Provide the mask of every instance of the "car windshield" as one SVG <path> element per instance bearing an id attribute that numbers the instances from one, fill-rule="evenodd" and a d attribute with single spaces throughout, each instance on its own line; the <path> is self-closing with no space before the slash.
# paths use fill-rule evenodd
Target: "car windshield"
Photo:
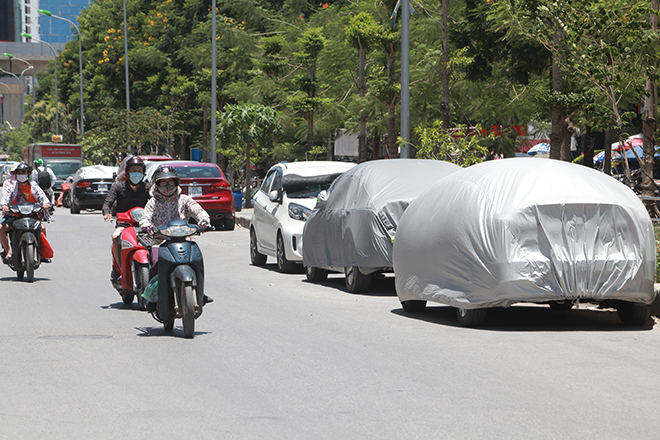
<path id="1" fill-rule="evenodd" d="M 65 179 L 69 176 L 73 176 L 76 172 L 83 165 L 79 162 L 48 162 L 47 166 L 52 169 L 52 170 L 58 179 Z"/>
<path id="2" fill-rule="evenodd" d="M 301 188 L 296 188 L 295 190 L 291 190 L 287 191 L 287 196 L 290 198 L 313 198 L 317 197 L 320 192 L 326 190 L 330 187 L 331 183 L 326 183 L 322 184 L 313 184 L 307 185 Z"/>
<path id="3" fill-rule="evenodd" d="M 222 174 L 219 168 L 215 167 L 207 166 L 175 166 L 177 173 L 180 178 L 223 178 Z"/>
<path id="4" fill-rule="evenodd" d="M 336 173 L 332 174 L 315 176 L 301 176 L 294 174 L 288 174 L 283 177 L 282 182 L 282 186 L 289 198 L 313 198 L 317 196 L 319 192 L 323 191 L 328 189 L 332 183 L 341 173 Z"/>

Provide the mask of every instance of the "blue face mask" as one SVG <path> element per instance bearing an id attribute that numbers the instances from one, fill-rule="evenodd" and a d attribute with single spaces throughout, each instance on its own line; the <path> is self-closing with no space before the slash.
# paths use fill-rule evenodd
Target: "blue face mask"
<path id="1" fill-rule="evenodd" d="M 144 174 L 139 172 L 133 172 L 131 173 L 130 174 L 130 181 L 135 185 L 139 184 L 142 180 L 144 176 Z"/>

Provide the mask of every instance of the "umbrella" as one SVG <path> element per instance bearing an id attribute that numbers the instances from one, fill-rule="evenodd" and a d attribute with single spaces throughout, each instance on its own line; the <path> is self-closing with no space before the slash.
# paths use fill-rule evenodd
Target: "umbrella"
<path id="1" fill-rule="evenodd" d="M 534 156 L 538 154 L 545 155 L 549 154 L 550 150 L 550 144 L 546 143 L 540 143 L 535 145 L 527 151 L 527 155 Z"/>
<path id="2" fill-rule="evenodd" d="M 643 144 L 643 134 L 639 133 L 641 134 L 634 135 L 630 137 L 623 141 L 626 151 L 633 147 L 642 146 Z M 613 142 L 611 146 L 613 151 L 620 151 L 620 142 Z"/>

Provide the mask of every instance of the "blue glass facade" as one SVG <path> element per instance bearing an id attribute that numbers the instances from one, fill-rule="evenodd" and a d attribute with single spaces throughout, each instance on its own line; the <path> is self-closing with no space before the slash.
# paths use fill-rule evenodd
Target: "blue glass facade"
<path id="1" fill-rule="evenodd" d="M 69 23 L 63 20 L 42 15 L 39 17 L 40 29 L 40 40 L 50 43 L 65 43 L 76 38 L 76 32 Z M 40 0 L 39 4 L 39 8 L 49 11 L 56 15 L 69 19 L 78 25 L 77 18 L 81 11 L 89 5 L 89 0 Z"/>

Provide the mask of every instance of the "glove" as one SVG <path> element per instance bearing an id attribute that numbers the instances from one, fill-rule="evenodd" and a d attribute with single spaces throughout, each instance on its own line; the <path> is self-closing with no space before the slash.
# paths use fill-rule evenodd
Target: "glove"
<path id="1" fill-rule="evenodd" d="M 215 228 L 209 224 L 203 224 L 201 227 L 201 232 L 203 233 L 215 230 Z"/>
<path id="2" fill-rule="evenodd" d="M 153 227 L 151 226 L 146 226 L 141 228 L 142 233 L 149 235 L 151 235 L 153 232 Z"/>

